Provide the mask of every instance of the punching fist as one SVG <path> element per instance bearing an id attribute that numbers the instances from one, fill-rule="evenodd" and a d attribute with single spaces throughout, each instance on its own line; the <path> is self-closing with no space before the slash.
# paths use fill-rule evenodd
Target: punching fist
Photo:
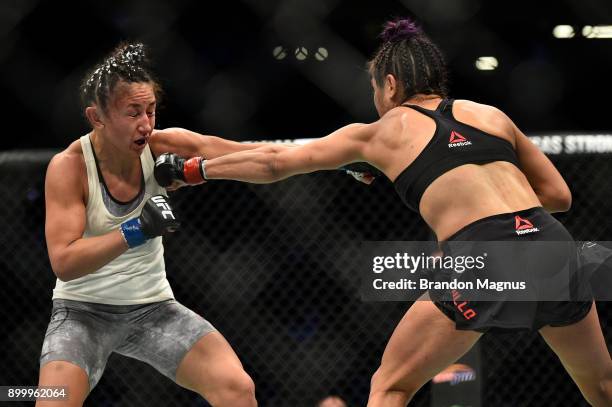
<path id="1" fill-rule="evenodd" d="M 173 213 L 166 197 L 162 195 L 157 195 L 150 198 L 145 204 L 139 217 L 127 221 L 121 224 L 120 229 L 126 242 L 131 249 L 144 243 L 149 239 L 159 236 L 169 232 L 174 232 L 179 228 L 180 224 Z"/>
<path id="2" fill-rule="evenodd" d="M 202 166 L 203 157 L 194 157 L 186 160 L 173 153 L 164 153 L 156 159 L 154 174 L 155 178 L 159 185 L 165 188 L 170 187 L 174 184 L 179 184 L 184 183 L 190 185 L 195 185 L 205 182 L 205 178 Z"/>

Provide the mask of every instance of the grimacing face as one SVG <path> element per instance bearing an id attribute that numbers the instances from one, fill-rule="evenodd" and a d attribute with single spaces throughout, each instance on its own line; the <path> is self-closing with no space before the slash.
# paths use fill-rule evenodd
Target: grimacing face
<path id="1" fill-rule="evenodd" d="M 122 151 L 126 150 L 140 155 L 148 142 L 155 125 L 156 99 L 153 84 L 146 82 L 127 83 L 122 81 L 117 84 L 110 98 L 105 116 L 105 131 L 107 139 L 116 148 Z"/>

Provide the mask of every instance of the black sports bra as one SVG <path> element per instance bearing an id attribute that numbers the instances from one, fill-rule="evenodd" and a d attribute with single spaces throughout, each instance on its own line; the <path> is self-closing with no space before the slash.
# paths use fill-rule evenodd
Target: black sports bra
<path id="1" fill-rule="evenodd" d="M 430 110 L 414 105 L 401 105 L 416 110 L 433 119 L 436 124 L 436 129 L 432 138 L 423 150 L 411 164 L 401 172 L 394 182 L 395 188 L 403 201 L 410 209 L 418 212 L 421 198 L 427 187 L 436 179 L 450 170 L 465 164 L 483 164 L 496 161 L 506 161 L 518 166 L 518 159 L 511 143 L 504 139 L 489 134 L 469 125 L 457 121 L 452 114 L 453 99 L 444 99 L 435 111 Z"/>

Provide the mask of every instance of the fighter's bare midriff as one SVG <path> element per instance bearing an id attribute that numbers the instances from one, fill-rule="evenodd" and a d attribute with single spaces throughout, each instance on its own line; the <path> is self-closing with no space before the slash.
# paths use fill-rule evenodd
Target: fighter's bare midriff
<path id="1" fill-rule="evenodd" d="M 493 162 L 482 165 L 469 164 L 458 167 L 444 174 L 433 182 L 426 190 L 420 202 L 420 211 L 423 218 L 434 231 L 439 240 L 445 240 L 466 225 L 483 218 L 497 214 L 513 212 L 542 205 L 522 172 L 511 163 L 503 162 Z"/>
<path id="2" fill-rule="evenodd" d="M 497 214 L 517 211 L 542 205 L 523 172 L 511 163 L 498 161 L 485 164 L 469 164 L 460 166 L 443 174 L 431 183 L 424 192 L 419 205 L 419 211 L 424 219 L 436 234 L 439 240 L 444 240 L 465 226 L 479 219 Z M 401 171 L 417 159 L 436 131 L 436 125 L 432 119 L 412 109 L 400 107 L 389 112 L 381 120 L 381 126 L 375 137 L 374 147 L 368 151 L 391 180 L 395 180 Z M 457 120 L 514 144 L 515 143 L 512 124 L 503 113 L 492 107 L 468 101 L 458 100 L 453 107 L 453 115 Z M 435 110 L 442 99 L 437 98 L 422 104 L 425 109 Z"/>

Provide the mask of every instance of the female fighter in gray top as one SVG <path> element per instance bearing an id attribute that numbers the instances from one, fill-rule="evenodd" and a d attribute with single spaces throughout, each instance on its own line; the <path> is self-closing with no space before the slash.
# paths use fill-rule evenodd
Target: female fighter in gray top
<path id="1" fill-rule="evenodd" d="M 168 150 L 187 157 L 200 156 L 212 157 L 257 147 L 257 144 L 242 144 L 177 128 L 155 130 L 155 114 L 160 88 L 150 72 L 142 44 L 125 44 L 118 47 L 85 78 L 82 88 L 85 115 L 93 130 L 74 142 L 50 161 L 46 178 L 46 238 L 51 265 L 58 279 L 53 296 L 53 312 L 45 337 L 40 360 L 39 386 L 68 386 L 69 399 L 61 403 L 57 401 L 38 401 L 37 406 L 80 406 L 101 377 L 110 354 L 114 352 L 144 361 L 180 385 L 197 392 L 215 406 L 256 406 L 253 382 L 227 341 L 203 318 L 176 301 L 166 278 L 161 233 L 174 231 L 179 225 L 153 174 L 154 157 Z"/>

